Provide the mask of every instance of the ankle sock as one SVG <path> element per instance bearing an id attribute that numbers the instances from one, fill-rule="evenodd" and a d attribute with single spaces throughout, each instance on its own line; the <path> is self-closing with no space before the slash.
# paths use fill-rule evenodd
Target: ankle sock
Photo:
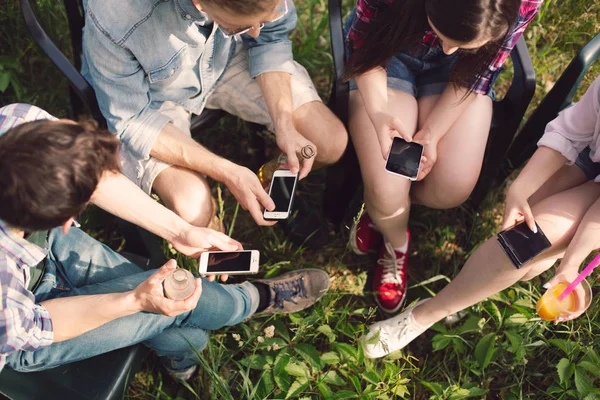
<path id="1" fill-rule="evenodd" d="M 270 303 L 271 297 L 270 291 L 269 287 L 265 284 L 260 282 L 250 282 L 257 288 L 259 295 L 259 304 L 257 309 L 256 312 L 260 312 L 266 309 Z"/>
<path id="2" fill-rule="evenodd" d="M 404 244 L 400 247 L 394 248 L 395 251 L 403 253 L 406 253 L 408 249 L 408 239 L 407 239 Z"/>

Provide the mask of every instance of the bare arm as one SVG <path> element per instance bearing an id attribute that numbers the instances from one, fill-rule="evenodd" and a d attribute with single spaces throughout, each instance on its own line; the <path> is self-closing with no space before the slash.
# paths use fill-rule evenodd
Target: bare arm
<path id="1" fill-rule="evenodd" d="M 593 205 L 589 208 L 578 227 L 576 232 L 567 249 L 559 267 L 555 274 L 565 274 L 571 281 L 577 276 L 580 266 L 589 255 L 593 251 L 600 248 L 600 199 L 597 199 Z"/>
<path id="2" fill-rule="evenodd" d="M 431 143 L 436 143 L 447 133 L 457 120 L 465 111 L 474 100 L 478 94 L 474 93 L 470 93 L 465 97 L 468 90 L 463 88 L 455 88 L 450 82 L 446 87 L 435 106 L 431 112 L 421 130 L 429 134 Z"/>
<path id="3" fill-rule="evenodd" d="M 256 222 L 260 225 L 273 225 L 274 223 L 268 222 L 263 219 L 261 206 L 272 211 L 275 207 L 274 203 L 263 188 L 255 174 L 247 168 L 240 166 L 214 154 L 202 146 L 190 137 L 171 124 L 167 124 L 160 133 L 152 148 L 151 155 L 160 160 L 205 174 L 226 185 L 244 209 L 248 210 Z"/>
<path id="4" fill-rule="evenodd" d="M 399 136 L 407 141 L 411 141 L 414 132 L 405 125 L 401 118 L 394 114 L 394 110 L 390 110 L 388 101 L 387 72 L 382 68 L 377 68 L 360 75 L 355 78 L 366 112 L 374 127 L 381 147 L 382 157 L 386 159 L 394 136 Z"/>
<path id="5" fill-rule="evenodd" d="M 516 179 L 511 185 L 506 195 L 504 219 L 502 228 L 506 229 L 512 226 L 523 218 L 532 231 L 536 231 L 535 223 L 532 211 L 528 203 L 528 199 L 555 173 L 565 164 L 566 158 L 556 151 L 544 146 L 540 146 Z"/>
<path id="6" fill-rule="evenodd" d="M 92 202 L 110 213 L 141 227 L 163 238 L 173 244 L 176 249 L 191 257 L 198 257 L 200 253 L 214 247 L 226 251 L 232 251 L 242 248 L 240 243 L 219 232 L 210 229 L 196 227 L 186 222 L 173 212 L 152 199 L 122 174 L 118 173 L 107 172 L 103 176 L 91 198 Z"/>
<path id="7" fill-rule="evenodd" d="M 181 313 L 189 311 L 195 307 L 200 297 L 202 290 L 201 280 L 197 278 L 195 292 L 186 300 L 171 300 L 164 297 L 162 290 L 162 283 L 168 274 L 176 268 L 175 260 L 171 260 L 154 274 L 132 291 L 121 293 L 76 296 L 72 297 L 51 299 L 40 304 L 47 309 L 50 314 L 53 326 L 54 342 L 59 342 L 76 337 L 118 318 L 130 315 L 142 311 L 163 314 L 169 316 L 175 316 Z"/>
<path id="8" fill-rule="evenodd" d="M 310 173 L 315 157 L 303 160 L 301 167 L 298 155 L 303 147 L 308 145 L 312 146 L 315 151 L 315 156 L 318 151 L 315 145 L 300 134 L 295 128 L 293 118 L 293 106 L 290 74 L 285 72 L 266 72 L 256 77 L 258 84 L 263 94 L 273 122 L 278 146 L 288 156 L 288 166 L 293 173 L 299 173 L 300 180 Z"/>

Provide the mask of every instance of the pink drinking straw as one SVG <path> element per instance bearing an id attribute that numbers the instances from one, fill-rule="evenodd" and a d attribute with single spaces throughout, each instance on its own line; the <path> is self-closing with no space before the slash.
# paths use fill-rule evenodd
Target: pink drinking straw
<path id="1" fill-rule="evenodd" d="M 573 282 L 569 284 L 567 288 L 558 296 L 558 300 L 562 302 L 590 273 L 597 267 L 600 262 L 600 255 L 599 253 L 577 277 Z"/>

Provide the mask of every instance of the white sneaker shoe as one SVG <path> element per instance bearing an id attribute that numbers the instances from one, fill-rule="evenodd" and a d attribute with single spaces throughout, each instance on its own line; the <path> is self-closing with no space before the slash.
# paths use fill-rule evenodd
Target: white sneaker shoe
<path id="1" fill-rule="evenodd" d="M 414 318 L 412 312 L 415 307 L 430 299 L 425 299 L 420 301 L 413 306 L 406 309 L 401 313 L 396 316 L 386 320 L 375 323 L 369 327 L 369 333 L 361 339 L 364 353 L 367 358 L 379 358 L 399 350 L 403 348 L 433 325 L 423 326 L 417 323 Z"/>

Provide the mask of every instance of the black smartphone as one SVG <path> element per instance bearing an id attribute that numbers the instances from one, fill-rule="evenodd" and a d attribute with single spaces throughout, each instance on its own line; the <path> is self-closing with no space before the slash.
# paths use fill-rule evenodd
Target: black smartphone
<path id="1" fill-rule="evenodd" d="M 413 181 L 417 179 L 423 151 L 423 145 L 415 142 L 407 142 L 403 139 L 399 137 L 394 137 L 386 163 L 385 168 L 388 172 L 405 177 Z"/>
<path id="2" fill-rule="evenodd" d="M 273 200 L 275 204 L 275 209 L 272 211 L 265 210 L 262 217 L 266 220 L 283 220 L 288 218 L 291 214 L 298 176 L 288 170 L 276 170 L 273 175 L 269 190 L 269 195 Z"/>
<path id="3" fill-rule="evenodd" d="M 507 230 L 500 232 L 497 236 L 498 241 L 504 251 L 516 268 L 519 268 L 551 246 L 551 243 L 536 222 L 537 233 L 533 233 L 524 221 Z"/>

